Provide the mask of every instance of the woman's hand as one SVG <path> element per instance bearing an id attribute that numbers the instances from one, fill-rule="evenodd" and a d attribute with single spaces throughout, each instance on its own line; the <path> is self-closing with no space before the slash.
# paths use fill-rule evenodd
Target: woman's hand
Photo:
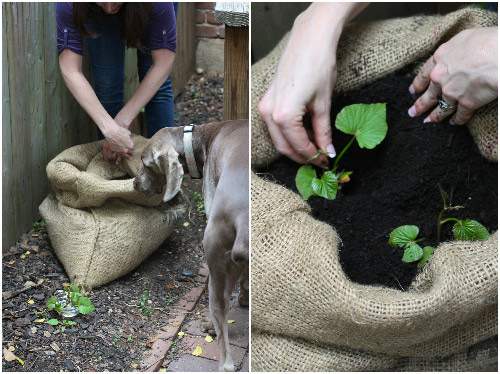
<path id="1" fill-rule="evenodd" d="M 111 157 L 113 151 L 115 153 L 120 157 L 125 157 L 129 159 L 131 158 L 133 149 L 133 142 L 131 138 L 131 132 L 127 129 L 119 125 L 114 121 L 106 126 L 105 126 L 103 130 L 103 134 L 108 142 L 103 143 L 106 144 L 106 151 L 103 144 L 103 153 L 104 157 Z"/>
<path id="2" fill-rule="evenodd" d="M 439 47 L 434 54 L 424 65 L 421 71 L 415 78 L 408 91 L 413 94 L 422 94 L 407 113 L 412 117 L 419 116 L 432 110 L 423 122 L 440 122 L 454 113 L 450 120 L 450 124 L 465 124 L 470 120 L 477 109 L 497 98 L 498 79 L 497 75 L 498 67 L 497 55 L 498 51 L 498 40 L 497 27 L 464 30 Z M 435 106 L 441 98 L 445 104 Z M 446 109 L 446 103 L 452 108 Z"/>
<path id="3" fill-rule="evenodd" d="M 318 148 L 332 158 L 336 155 L 332 140 L 330 117 L 331 98 L 336 80 L 336 50 L 339 38 L 345 23 L 366 6 L 366 4 L 352 3 L 314 3 L 295 19 L 288 43 L 281 57 L 275 77 L 268 90 L 259 103 L 258 109 L 269 130 L 270 135 L 277 150 L 299 163 L 309 162 L 325 167 L 329 163 L 324 155 L 318 157 Z M 308 111 L 311 115 L 313 132 L 313 142 L 309 137 L 303 124 L 303 117 Z"/>

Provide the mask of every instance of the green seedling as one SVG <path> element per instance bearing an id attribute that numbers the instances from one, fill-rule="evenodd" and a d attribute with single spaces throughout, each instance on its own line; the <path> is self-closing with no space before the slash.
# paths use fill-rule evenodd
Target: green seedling
<path id="1" fill-rule="evenodd" d="M 444 191 L 438 183 L 438 185 L 443 203 L 443 207 L 438 216 L 437 223 L 437 238 L 440 242 L 442 227 L 445 223 L 454 222 L 452 229 L 453 235 L 455 240 L 466 241 L 487 240 L 489 237 L 489 232 L 482 224 L 477 221 L 470 219 L 458 219 L 454 217 L 444 217 L 447 212 L 459 210 L 464 208 L 464 206 L 460 205 L 453 206 L 452 202 L 453 194 L 452 190 L 449 195 Z"/>
<path id="2" fill-rule="evenodd" d="M 204 202 L 203 198 L 201 194 L 195 191 L 193 193 L 193 200 L 196 206 L 197 211 L 200 213 L 205 213 L 204 206 Z"/>
<path id="3" fill-rule="evenodd" d="M 38 232 L 43 230 L 44 229 L 45 229 L 46 224 L 44 220 L 42 219 L 39 220 L 34 222 L 32 228 L 34 232 Z"/>
<path id="4" fill-rule="evenodd" d="M 137 304 L 140 309 L 142 314 L 145 316 L 150 316 L 152 313 L 152 309 L 148 306 L 149 296 L 149 292 L 148 290 L 144 290 L 143 294 L 142 294 L 140 300 L 139 298 L 138 304 Z"/>
<path id="5" fill-rule="evenodd" d="M 64 286 L 64 291 L 66 294 L 66 301 L 64 304 L 54 295 L 47 299 L 46 306 L 48 311 L 55 311 L 58 315 L 62 315 L 64 307 L 71 305 L 78 309 L 78 313 L 84 315 L 91 313 L 96 310 L 91 300 L 86 296 L 84 296 L 80 287 L 80 286 L 73 284 L 69 284 Z M 66 324 L 67 327 L 72 324 Z"/>
<path id="6" fill-rule="evenodd" d="M 356 140 L 360 148 L 373 149 L 383 141 L 387 133 L 388 126 L 386 120 L 386 103 L 377 103 L 375 104 L 354 104 L 343 108 L 336 118 L 335 127 L 345 133 L 353 136 L 336 158 L 332 169 L 326 171 L 318 178 L 316 171 L 311 165 L 305 165 L 299 168 L 295 180 L 297 188 L 303 199 L 307 200 L 312 196 L 317 196 L 331 200 L 335 199 L 342 184 L 349 182 L 352 171 L 338 171 L 340 161 L 348 150 Z M 326 152 L 320 150 L 315 156 L 316 157 Z"/>
<path id="7" fill-rule="evenodd" d="M 441 238 L 442 225 L 449 222 L 455 222 L 452 229 L 454 240 L 466 241 L 487 240 L 489 237 L 489 232 L 484 226 L 475 220 L 467 219 L 458 219 L 454 217 L 444 217 L 445 213 L 451 211 L 456 211 L 465 207 L 460 205 L 453 206 L 451 202 L 453 193 L 448 194 L 438 185 L 443 202 L 443 208 L 438 215 L 437 226 L 437 238 L 439 243 Z M 422 267 L 427 263 L 434 252 L 435 248 L 430 246 L 421 247 L 418 243 L 425 239 L 418 239 L 419 227 L 412 225 L 404 225 L 395 229 L 390 233 L 389 242 L 391 246 L 403 248 L 404 250 L 402 261 L 408 263 L 419 261 L 417 266 Z"/>
<path id="8" fill-rule="evenodd" d="M 419 267 L 423 267 L 433 254 L 435 249 L 430 246 L 421 247 L 418 243 L 424 240 L 423 238 L 418 239 L 419 229 L 416 225 L 404 225 L 395 229 L 390 233 L 389 244 L 394 247 L 399 247 L 404 249 L 404 253 L 401 261 L 408 263 L 417 262 Z"/>

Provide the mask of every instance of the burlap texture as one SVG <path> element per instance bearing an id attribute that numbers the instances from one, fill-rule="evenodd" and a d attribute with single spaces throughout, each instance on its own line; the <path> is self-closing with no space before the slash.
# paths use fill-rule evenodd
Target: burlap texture
<path id="1" fill-rule="evenodd" d="M 407 65 L 425 61 L 441 44 L 463 30 L 476 27 L 489 27 L 497 25 L 497 13 L 474 8 L 467 8 L 442 16 L 417 16 L 408 18 L 394 19 L 349 26 L 342 35 L 337 52 L 337 68 L 338 74 L 335 91 L 339 93 L 359 88 Z M 276 158 L 278 154 L 273 145 L 266 126 L 258 114 L 257 106 L 273 79 L 280 57 L 288 39 L 288 33 L 267 56 L 252 66 L 252 96 L 251 100 L 252 140 L 252 164 L 255 168 L 264 166 Z M 497 133 L 497 102 L 495 101 L 479 110 L 467 125 L 482 155 L 490 160 L 497 160 Z"/>
<path id="2" fill-rule="evenodd" d="M 252 180 L 252 369 L 256 371 L 277 371 L 478 370 L 496 365 L 496 342 L 493 338 L 497 333 L 497 232 L 486 242 L 448 242 L 440 244 L 431 260 L 406 292 L 382 287 L 355 284 L 346 277 L 339 262 L 338 248 L 341 240 L 332 227 L 311 217 L 309 207 L 297 194 L 253 174 Z M 496 15 L 479 9 L 464 9 L 445 16 L 422 16 L 378 22 L 352 27 L 344 33 L 339 47 L 337 92 L 355 89 L 409 64 L 425 60 L 442 43 L 465 28 L 496 25 Z M 272 79 L 281 52 L 287 42 L 285 37 L 272 53 L 252 67 L 252 162 L 254 166 L 264 166 L 278 156 L 264 124 L 259 117 L 256 106 Z M 490 160 L 497 160 L 497 102 L 480 109 L 468 127 L 481 153 Z"/>
<path id="3" fill-rule="evenodd" d="M 53 159 L 47 166 L 47 173 L 53 191 L 41 204 L 39 210 L 46 223 L 52 246 L 72 282 L 84 285 L 88 288 L 100 286 L 128 273 L 136 267 L 160 245 L 171 233 L 176 221 L 185 211 L 184 205 L 180 202 L 161 205 L 162 195 L 147 196 L 133 189 L 133 178 L 136 174 L 141 163 L 140 156 L 146 143 L 145 138 L 134 136 L 135 150 L 132 160 L 127 160 L 116 166 L 104 161 L 100 152 L 102 141 L 77 146 L 67 149 Z"/>

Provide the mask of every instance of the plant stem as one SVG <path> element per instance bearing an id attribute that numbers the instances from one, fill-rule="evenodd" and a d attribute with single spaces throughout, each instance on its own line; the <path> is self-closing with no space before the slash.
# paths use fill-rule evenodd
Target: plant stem
<path id="1" fill-rule="evenodd" d="M 447 222 L 453 221 L 455 222 L 459 222 L 459 220 L 455 218 L 451 217 L 449 218 L 448 218 L 444 220 L 440 221 L 440 223 L 441 225 Z"/>
<path id="2" fill-rule="evenodd" d="M 342 150 L 338 156 L 336 157 L 332 171 L 336 171 L 339 162 L 346 152 L 351 146 L 355 139 L 355 136 L 352 137 L 352 138 L 346 145 Z"/>

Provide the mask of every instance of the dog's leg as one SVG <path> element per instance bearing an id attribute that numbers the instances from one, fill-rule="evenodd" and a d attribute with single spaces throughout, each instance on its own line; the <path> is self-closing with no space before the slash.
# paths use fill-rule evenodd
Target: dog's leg
<path id="1" fill-rule="evenodd" d="M 239 294 L 238 301 L 240 306 L 247 307 L 249 306 L 249 283 L 248 268 L 245 269 L 245 270 L 241 272 L 239 279 Z"/>
<path id="2" fill-rule="evenodd" d="M 228 264 L 232 261 L 227 254 L 230 253 L 232 242 L 231 235 L 225 224 L 213 224 L 213 221 L 209 219 L 203 241 L 203 245 L 205 250 L 209 272 L 209 282 L 208 286 L 209 296 L 209 308 L 211 317 L 217 337 L 220 355 L 219 359 L 220 371 L 235 371 L 234 364 L 231 356 L 228 336 L 227 315 L 229 308 L 228 286 L 231 283 L 232 275 L 228 268 Z"/>

